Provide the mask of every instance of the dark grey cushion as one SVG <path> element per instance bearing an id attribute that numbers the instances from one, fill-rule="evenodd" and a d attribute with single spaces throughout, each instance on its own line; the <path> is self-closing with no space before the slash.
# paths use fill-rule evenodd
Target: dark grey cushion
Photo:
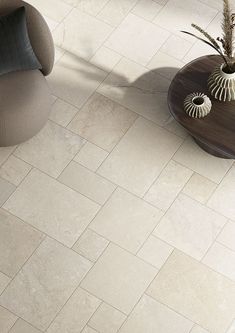
<path id="1" fill-rule="evenodd" d="M 27 28 L 25 11 L 25 7 L 20 7 L 11 13 L 5 16 L 0 17 L 0 75 L 14 71 L 25 70 L 41 69 L 42 68 L 32 48 L 29 38 Z"/>

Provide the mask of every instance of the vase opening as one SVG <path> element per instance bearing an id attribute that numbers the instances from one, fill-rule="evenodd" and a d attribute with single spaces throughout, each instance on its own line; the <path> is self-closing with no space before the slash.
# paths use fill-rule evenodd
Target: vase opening
<path id="1" fill-rule="evenodd" d="M 226 74 L 234 74 L 235 72 L 235 64 L 228 65 L 224 63 L 221 67 L 222 72 L 224 72 Z"/>
<path id="2" fill-rule="evenodd" d="M 192 101 L 195 105 L 199 106 L 204 104 L 204 98 L 199 96 L 195 97 L 194 97 Z"/>

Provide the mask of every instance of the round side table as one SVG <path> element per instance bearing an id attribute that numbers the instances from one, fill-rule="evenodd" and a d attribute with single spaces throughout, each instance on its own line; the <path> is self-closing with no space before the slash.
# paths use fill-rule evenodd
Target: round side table
<path id="1" fill-rule="evenodd" d="M 216 66 L 222 63 L 221 57 L 214 55 L 210 55 L 199 58 L 191 62 L 185 66 L 177 73 L 170 86 L 168 94 L 168 103 L 171 114 L 191 135 L 199 146 L 207 152 L 217 157 L 235 159 L 235 101 L 229 102 L 221 102 L 213 98 L 208 91 L 207 82 L 209 76 Z M 199 119 L 192 118 L 185 113 L 183 103 L 186 96 L 193 92 L 202 92 L 210 97 L 212 104 L 212 110 L 206 117 Z"/>

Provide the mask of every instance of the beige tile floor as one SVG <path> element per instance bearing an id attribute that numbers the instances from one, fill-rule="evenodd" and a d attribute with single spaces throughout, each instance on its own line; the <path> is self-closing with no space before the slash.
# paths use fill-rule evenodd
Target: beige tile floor
<path id="1" fill-rule="evenodd" d="M 0 333 L 235 333 L 235 168 L 232 160 L 222 160 L 209 155 L 196 146 L 186 133 L 169 115 L 166 98 L 170 81 L 180 67 L 195 57 L 211 52 L 207 47 L 179 33 L 180 29 L 188 29 L 191 22 L 198 23 L 213 33 L 218 34 L 222 0 L 30 0 L 43 14 L 53 34 L 56 46 L 56 62 L 53 72 L 48 79 L 55 99 L 48 123 L 36 137 L 18 147 L 0 148 Z"/>

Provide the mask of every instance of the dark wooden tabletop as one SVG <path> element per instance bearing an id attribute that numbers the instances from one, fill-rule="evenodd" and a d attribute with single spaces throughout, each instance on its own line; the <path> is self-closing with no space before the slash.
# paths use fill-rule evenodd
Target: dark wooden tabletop
<path id="1" fill-rule="evenodd" d="M 211 147 L 219 152 L 223 153 L 229 157 L 235 156 L 235 101 L 229 102 L 221 102 L 213 98 L 209 93 L 207 85 L 208 77 L 218 64 L 222 63 L 221 57 L 214 55 L 210 55 L 199 58 L 186 65 L 177 73 L 170 86 L 168 94 L 168 103 L 170 111 L 173 116 L 194 138 Z M 185 113 L 183 103 L 186 96 L 193 92 L 202 92 L 209 96 L 212 102 L 212 110 L 206 117 L 199 119 L 192 118 Z"/>

